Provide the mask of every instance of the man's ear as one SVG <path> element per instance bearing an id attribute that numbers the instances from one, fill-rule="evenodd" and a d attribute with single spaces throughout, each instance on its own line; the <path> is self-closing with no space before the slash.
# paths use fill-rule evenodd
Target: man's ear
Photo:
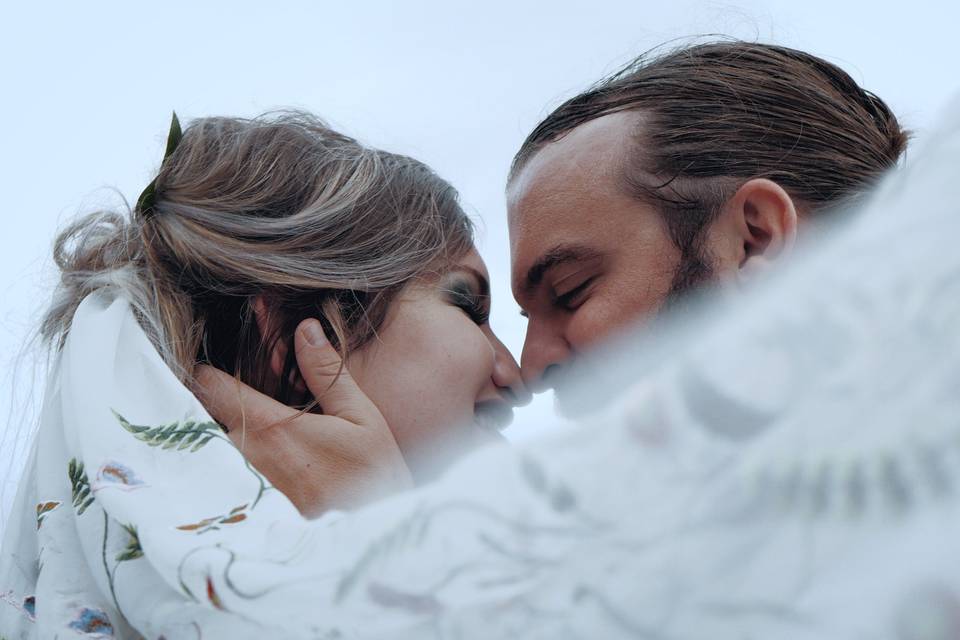
<path id="1" fill-rule="evenodd" d="M 742 245 L 737 276 L 739 281 L 746 281 L 769 268 L 770 264 L 791 251 L 795 243 L 798 223 L 798 214 L 792 198 L 780 185 L 769 179 L 757 178 L 746 181 L 725 205 L 725 216 L 730 219 Z"/>
<path id="2" fill-rule="evenodd" d="M 272 334 L 277 328 L 276 323 L 280 320 L 275 315 L 271 318 L 271 308 L 265 296 L 259 295 L 253 299 L 251 305 L 260 335 L 264 339 Z M 277 379 L 282 375 L 284 362 L 287 356 L 287 345 L 282 341 L 277 341 L 270 355 L 269 362 L 270 370 Z"/>

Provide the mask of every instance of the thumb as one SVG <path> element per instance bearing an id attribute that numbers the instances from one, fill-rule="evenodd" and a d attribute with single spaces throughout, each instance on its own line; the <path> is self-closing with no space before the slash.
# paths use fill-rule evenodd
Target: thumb
<path id="1" fill-rule="evenodd" d="M 307 387 L 321 405 L 324 414 L 338 417 L 359 425 L 369 425 L 383 423 L 384 419 L 377 408 L 359 387 L 343 363 L 339 353 L 335 350 L 326 337 L 319 321 L 313 318 L 302 321 L 295 332 L 295 347 L 297 363 Z"/>

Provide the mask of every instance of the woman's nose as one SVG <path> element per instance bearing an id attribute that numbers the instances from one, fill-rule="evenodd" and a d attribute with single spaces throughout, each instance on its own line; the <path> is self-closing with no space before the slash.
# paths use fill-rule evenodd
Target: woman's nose
<path id="1" fill-rule="evenodd" d="M 532 400 L 532 395 L 524 383 L 521 374 L 520 367 L 505 345 L 491 332 L 490 339 L 495 353 L 493 374 L 492 378 L 495 385 L 501 393 L 505 395 L 516 406 L 522 406 L 527 404 Z"/>

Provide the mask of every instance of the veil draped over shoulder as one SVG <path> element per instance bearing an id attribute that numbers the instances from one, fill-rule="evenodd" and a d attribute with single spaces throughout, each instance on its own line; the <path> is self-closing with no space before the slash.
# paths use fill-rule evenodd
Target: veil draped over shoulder
<path id="1" fill-rule="evenodd" d="M 438 483 L 355 511 L 307 521 L 249 465 L 161 361 L 123 300 L 92 296 L 82 304 L 47 390 L 41 422 L 3 545 L 0 561 L 0 633 L 3 637 L 290 638 L 835 638 L 946 639 L 960 635 L 960 301 L 960 103 L 906 168 L 888 177 L 865 208 L 735 308 L 706 306 L 669 334 L 625 341 L 605 360 L 602 374 L 586 376 L 578 392 L 585 398 L 621 390 L 579 423 L 517 449 L 487 449 L 460 463 Z"/>

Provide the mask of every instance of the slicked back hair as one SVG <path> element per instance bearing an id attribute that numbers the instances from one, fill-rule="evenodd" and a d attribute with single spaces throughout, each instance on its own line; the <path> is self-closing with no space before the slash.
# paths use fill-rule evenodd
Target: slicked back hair
<path id="1" fill-rule="evenodd" d="M 585 123 L 608 114 L 632 110 L 638 114 L 622 179 L 625 190 L 659 209 L 688 269 L 705 269 L 701 249 L 706 229 L 735 190 L 750 178 L 767 178 L 782 186 L 803 209 L 812 213 L 854 200 L 867 191 L 885 171 L 895 165 L 905 149 L 908 137 L 887 105 L 874 94 L 860 87 L 847 73 L 831 63 L 804 52 L 780 46 L 734 41 L 722 41 L 699 44 L 641 57 L 555 109 L 529 135 L 514 158 L 510 174 L 511 182 L 540 149 Z"/>

